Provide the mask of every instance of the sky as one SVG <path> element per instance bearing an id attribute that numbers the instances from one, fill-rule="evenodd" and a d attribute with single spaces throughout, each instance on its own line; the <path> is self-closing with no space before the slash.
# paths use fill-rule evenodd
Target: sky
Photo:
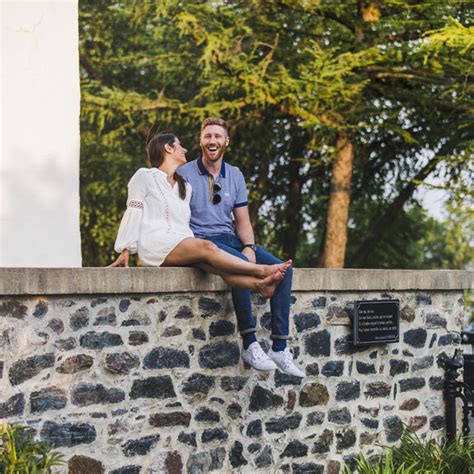
<path id="1" fill-rule="evenodd" d="M 440 221 L 446 220 L 446 213 L 444 209 L 444 203 L 448 196 L 447 191 L 443 190 L 435 189 L 425 186 L 421 186 L 418 190 L 416 196 L 420 198 L 424 208 L 427 210 L 430 215 Z"/>

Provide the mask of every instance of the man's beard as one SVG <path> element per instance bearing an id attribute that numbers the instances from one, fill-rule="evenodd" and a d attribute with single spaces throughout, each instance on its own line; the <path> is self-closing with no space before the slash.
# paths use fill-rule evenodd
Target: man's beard
<path id="1" fill-rule="evenodd" d="M 212 157 L 208 155 L 208 151 L 206 147 L 201 147 L 201 149 L 203 157 L 204 158 L 208 161 L 214 162 L 219 160 L 223 155 L 225 151 L 226 147 L 225 146 L 218 148 L 218 151 L 216 155 Z"/>

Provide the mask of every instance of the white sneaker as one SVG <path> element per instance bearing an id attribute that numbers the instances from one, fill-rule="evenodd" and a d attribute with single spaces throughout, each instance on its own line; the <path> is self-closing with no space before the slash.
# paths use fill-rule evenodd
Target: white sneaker
<path id="1" fill-rule="evenodd" d="M 287 346 L 283 351 L 274 352 L 271 348 L 268 354 L 269 358 L 273 360 L 280 370 L 286 374 L 302 378 L 305 377 L 305 373 L 297 367 L 294 363 L 293 359 L 293 355 Z"/>
<path id="2" fill-rule="evenodd" d="M 268 356 L 263 350 L 258 342 L 254 342 L 246 349 L 242 349 L 242 356 L 243 360 L 257 370 L 262 371 L 266 371 L 275 370 L 277 366 Z"/>

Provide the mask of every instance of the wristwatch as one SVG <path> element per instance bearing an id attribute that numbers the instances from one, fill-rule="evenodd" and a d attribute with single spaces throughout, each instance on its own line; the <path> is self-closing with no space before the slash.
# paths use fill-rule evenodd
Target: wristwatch
<path id="1" fill-rule="evenodd" d="M 251 248 L 255 253 L 256 251 L 256 246 L 257 245 L 253 244 L 248 243 L 250 244 L 245 244 L 243 245 L 243 249 L 246 248 Z"/>

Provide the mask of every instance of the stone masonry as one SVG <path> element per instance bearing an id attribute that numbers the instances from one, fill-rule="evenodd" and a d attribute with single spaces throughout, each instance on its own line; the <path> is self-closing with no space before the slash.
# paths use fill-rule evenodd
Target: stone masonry
<path id="1" fill-rule="evenodd" d="M 397 443 L 404 423 L 423 437 L 444 435 L 443 360 L 452 356 L 460 341 L 459 333 L 463 316 L 462 290 L 347 291 L 295 289 L 292 300 L 291 321 L 291 344 L 297 362 L 308 374 L 303 380 L 279 372 L 259 373 L 245 365 L 240 358 L 240 343 L 228 290 L 173 293 L 5 295 L 0 298 L 0 419 L 29 425 L 31 434 L 62 451 L 68 463 L 61 472 L 130 474 L 135 473 L 205 473 L 209 472 L 338 473 L 361 450 L 375 459 L 381 449 L 375 445 Z M 401 313 L 400 343 L 355 347 L 351 342 L 350 318 L 355 300 L 399 298 Z M 269 348 L 269 301 L 254 297 L 259 340 L 265 349 Z"/>

